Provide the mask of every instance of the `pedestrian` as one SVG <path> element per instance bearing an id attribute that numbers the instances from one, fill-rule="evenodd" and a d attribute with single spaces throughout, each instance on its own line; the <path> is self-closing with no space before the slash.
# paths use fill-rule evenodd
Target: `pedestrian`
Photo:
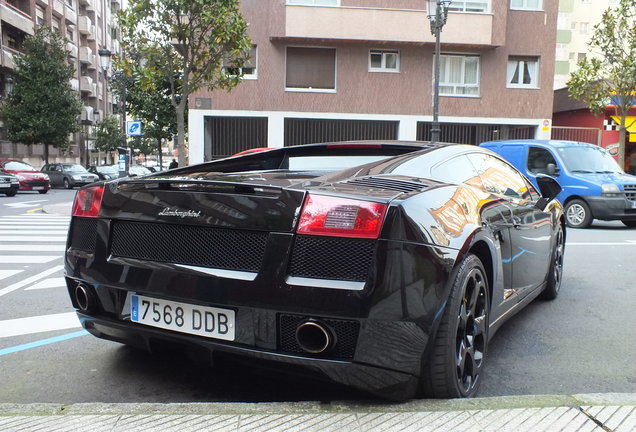
<path id="1" fill-rule="evenodd" d="M 178 167 L 178 161 L 177 163 L 176 159 L 173 159 L 171 163 L 169 165 L 169 169 L 173 169 Z"/>

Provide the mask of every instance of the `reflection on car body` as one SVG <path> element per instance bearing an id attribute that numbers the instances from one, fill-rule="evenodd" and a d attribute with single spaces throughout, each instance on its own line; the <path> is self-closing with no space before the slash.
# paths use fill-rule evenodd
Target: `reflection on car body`
<path id="1" fill-rule="evenodd" d="M 387 398 L 402 399 L 418 395 L 437 397 L 472 397 L 480 385 L 489 339 L 504 321 L 536 297 L 556 298 L 561 284 L 565 231 L 562 207 L 554 198 L 561 189 L 552 178 L 541 182 L 542 194 L 510 165 L 491 152 L 475 146 L 373 141 L 306 145 L 269 150 L 181 168 L 141 178 L 125 178 L 80 189 L 75 200 L 65 259 L 67 287 L 83 326 L 95 336 L 147 348 L 168 341 L 190 347 L 301 368 L 319 376 Z"/>

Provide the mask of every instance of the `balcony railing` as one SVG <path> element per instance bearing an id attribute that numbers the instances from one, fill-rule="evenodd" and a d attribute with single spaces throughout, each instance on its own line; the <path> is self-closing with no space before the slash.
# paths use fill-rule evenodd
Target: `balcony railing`
<path id="1" fill-rule="evenodd" d="M 33 21 L 32 17 L 25 12 L 7 3 L 2 2 L 0 5 L 0 17 L 1 21 L 9 23 L 14 27 L 28 34 L 33 34 Z"/>
<path id="2" fill-rule="evenodd" d="M 325 39 L 412 43 L 434 43 L 434 38 L 430 31 L 429 21 L 425 10 L 409 10 L 351 7 L 321 7 L 286 5 L 286 13 L 284 37 L 289 38 Z M 443 44 L 493 45 L 493 15 L 489 13 L 466 13 L 456 14 L 451 12 L 443 31 Z"/>

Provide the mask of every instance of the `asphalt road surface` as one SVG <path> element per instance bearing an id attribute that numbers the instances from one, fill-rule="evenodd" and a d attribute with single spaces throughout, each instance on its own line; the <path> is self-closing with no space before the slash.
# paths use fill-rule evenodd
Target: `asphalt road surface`
<path id="1" fill-rule="evenodd" d="M 72 309 L 63 282 L 62 258 L 68 217 L 42 213 L 42 207 L 61 203 L 69 209 L 75 191 L 53 190 L 45 195 L 21 193 L 12 198 L 0 197 L 0 369 L 2 376 L 0 403 L 161 402 L 352 400 L 370 400 L 368 396 L 335 386 L 258 367 L 249 367 L 230 359 L 221 359 L 212 367 L 194 362 L 178 351 L 153 355 L 92 337 L 81 329 Z M 492 341 L 480 396 L 622 392 L 636 393 L 636 346 L 633 342 L 636 301 L 633 284 L 636 253 L 636 229 L 625 228 L 622 224 L 595 222 L 591 229 L 567 231 L 564 280 L 559 298 L 553 302 L 536 301 L 505 324 Z"/>

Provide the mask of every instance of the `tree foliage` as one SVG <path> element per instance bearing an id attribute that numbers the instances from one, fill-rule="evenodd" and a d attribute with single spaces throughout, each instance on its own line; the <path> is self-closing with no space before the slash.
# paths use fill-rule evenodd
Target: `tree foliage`
<path id="1" fill-rule="evenodd" d="M 620 118 L 619 129 L 620 133 L 619 146 L 619 162 L 622 168 L 625 163 L 625 145 L 626 129 L 632 124 L 627 124 L 627 116 L 629 111 L 635 103 L 636 89 L 636 4 L 631 0 L 621 0 L 616 8 L 609 8 L 603 13 L 601 21 L 594 28 L 594 32 L 589 44 L 590 55 L 578 62 L 578 70 L 572 73 L 567 84 L 571 97 L 585 102 L 590 110 L 597 116 L 605 113 L 608 106 L 612 106 L 616 116 Z"/>
<path id="2" fill-rule="evenodd" d="M 202 88 L 230 90 L 240 82 L 241 76 L 224 72 L 223 65 L 235 71 L 240 69 L 248 58 L 251 42 L 247 36 L 247 23 L 239 12 L 239 0 L 130 0 L 127 9 L 120 12 L 119 23 L 122 29 L 122 44 L 125 52 L 133 54 L 131 58 L 144 58 L 144 66 L 140 68 L 141 87 L 151 92 L 162 88 L 162 83 L 167 82 L 169 86 L 170 103 L 175 108 L 179 165 L 185 165 L 186 151 L 184 143 L 185 133 L 185 115 L 189 95 Z M 123 68 L 131 67 L 130 61 L 122 61 Z"/>
<path id="3" fill-rule="evenodd" d="M 74 68 L 67 64 L 68 51 L 66 47 L 66 41 L 57 33 L 46 27 L 36 28 L 34 35 L 27 37 L 24 42 L 24 53 L 16 57 L 16 67 L 14 73 L 14 88 L 0 112 L 10 140 L 30 145 L 41 143 L 45 145 L 45 158 L 48 164 L 48 145 L 65 150 L 69 144 L 69 134 L 78 130 L 77 119 L 81 111 L 82 104 L 77 95 L 70 86 L 70 81 L 74 76 Z"/>
<path id="4" fill-rule="evenodd" d="M 120 126 L 118 118 L 109 114 L 97 125 L 95 135 L 96 135 L 95 142 L 95 147 L 100 150 L 106 152 L 112 152 L 116 151 L 118 147 L 122 146 L 124 138 L 122 130 Z"/>

